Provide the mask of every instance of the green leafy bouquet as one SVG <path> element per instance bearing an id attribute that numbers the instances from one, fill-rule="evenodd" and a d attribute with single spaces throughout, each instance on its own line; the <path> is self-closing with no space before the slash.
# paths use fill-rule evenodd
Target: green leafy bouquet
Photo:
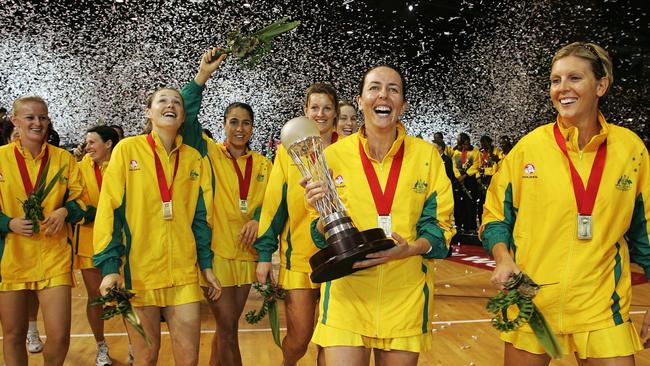
<path id="1" fill-rule="evenodd" d="M 250 324 L 255 324 L 262 320 L 267 313 L 269 314 L 269 319 L 274 340 L 277 346 L 281 348 L 280 331 L 279 319 L 277 307 L 277 299 L 282 300 L 285 298 L 286 294 L 285 290 L 278 285 L 273 283 L 268 279 L 265 285 L 256 281 L 252 286 L 263 298 L 263 303 L 259 311 L 251 310 L 245 315 L 246 321 Z"/>
<path id="2" fill-rule="evenodd" d="M 33 221 L 33 233 L 40 233 L 40 221 L 44 220 L 44 208 L 42 207 L 42 203 L 54 187 L 56 183 L 60 178 L 67 165 L 62 166 L 49 183 L 45 183 L 48 175 L 50 160 L 48 159 L 42 173 L 36 182 L 35 189 L 30 193 L 28 195 L 26 200 L 21 202 L 25 215 L 25 219 Z"/>
<path id="3" fill-rule="evenodd" d="M 492 323 L 493 327 L 502 332 L 507 332 L 515 330 L 527 323 L 528 323 L 549 356 L 557 359 L 561 358 L 563 352 L 561 347 L 550 326 L 538 308 L 533 304 L 532 300 L 542 286 L 535 283 L 529 276 L 522 272 L 511 275 L 510 279 L 504 284 L 504 291 L 493 297 L 488 302 L 486 308 L 489 312 L 493 314 Z M 508 319 L 508 308 L 514 305 L 520 310 L 516 317 L 512 320 Z"/>
<path id="4" fill-rule="evenodd" d="M 144 339 L 147 345 L 151 347 L 151 341 L 145 332 L 139 318 L 133 309 L 133 308 L 129 300 L 135 295 L 123 288 L 112 287 L 108 289 L 107 294 L 94 299 L 90 304 L 91 306 L 100 305 L 104 307 L 101 315 L 101 319 L 106 320 L 118 315 L 121 315 Z"/>
<path id="5" fill-rule="evenodd" d="M 239 60 L 240 64 L 246 67 L 252 66 L 258 63 L 264 55 L 265 55 L 273 48 L 272 39 L 297 27 L 301 23 L 298 21 L 288 22 L 289 17 L 284 17 L 277 20 L 271 24 L 249 35 L 244 35 L 239 31 L 232 31 L 228 33 L 226 43 L 226 48 L 212 56 L 209 61 L 212 62 L 218 58 L 224 53 L 231 54 Z"/>

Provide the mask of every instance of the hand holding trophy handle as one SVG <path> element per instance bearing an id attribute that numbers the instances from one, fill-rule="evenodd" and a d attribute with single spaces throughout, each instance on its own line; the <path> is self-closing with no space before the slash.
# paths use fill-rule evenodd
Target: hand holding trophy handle
<path id="1" fill-rule="evenodd" d="M 353 267 L 355 262 L 365 259 L 367 254 L 395 247 L 393 240 L 387 237 L 382 229 L 376 228 L 360 232 L 346 213 L 346 209 L 337 193 L 330 171 L 325 160 L 323 144 L 315 122 L 305 117 L 297 117 L 287 122 L 281 130 L 281 140 L 283 145 L 303 176 L 312 182 L 320 182 L 322 191 L 318 199 L 312 200 L 322 222 L 327 246 L 309 258 L 312 269 L 311 280 L 316 283 L 324 282 L 336 279 L 362 269 Z"/>

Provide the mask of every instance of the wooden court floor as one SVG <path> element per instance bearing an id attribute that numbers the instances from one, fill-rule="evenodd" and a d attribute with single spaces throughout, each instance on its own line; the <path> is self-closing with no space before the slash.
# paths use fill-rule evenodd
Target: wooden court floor
<path id="1" fill-rule="evenodd" d="M 447 260 L 437 260 L 435 267 L 436 285 L 435 283 L 433 349 L 421 355 L 419 365 L 450 366 L 493 366 L 502 364 L 503 344 L 497 337 L 497 333 L 487 321 L 489 315 L 484 309 L 487 298 L 495 294 L 489 283 L 490 271 Z M 73 289 L 72 312 L 72 336 L 66 364 L 71 366 L 94 365 L 95 343 L 85 317 L 85 292 L 79 273 L 76 277 L 80 285 Z M 264 366 L 271 365 L 276 366 L 281 364 L 281 353 L 274 343 L 266 319 L 254 326 L 247 324 L 243 318 L 240 322 L 240 344 L 244 365 Z M 115 319 L 106 322 L 107 341 L 110 348 L 110 354 L 116 366 L 126 365 L 127 353 L 127 340 L 121 322 Z M 650 307 L 650 284 L 634 285 L 633 294 L 632 319 L 638 328 L 643 318 L 643 312 Z M 200 365 L 206 365 L 209 359 L 210 345 L 215 323 L 206 304 L 202 304 L 202 325 Z M 159 365 L 173 365 L 169 335 L 163 335 L 159 361 Z M 315 365 L 316 347 L 312 344 L 299 366 Z M 636 365 L 650 366 L 650 349 L 636 355 Z M 257 309 L 262 301 L 258 295 L 251 293 L 244 313 L 251 309 Z M 559 361 L 553 361 L 550 365 L 577 365 L 573 357 L 566 357 Z M 36 354 L 29 357 L 29 365 L 42 365 L 42 355 Z M 284 314 L 281 308 L 281 321 L 284 325 Z M 642 272 L 636 266 L 633 271 Z M 44 329 L 39 321 L 39 329 Z M 4 363 L 0 355 L 0 364 Z"/>

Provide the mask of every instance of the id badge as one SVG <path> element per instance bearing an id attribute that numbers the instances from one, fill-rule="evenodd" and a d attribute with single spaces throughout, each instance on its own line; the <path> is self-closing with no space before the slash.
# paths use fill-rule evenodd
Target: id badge
<path id="1" fill-rule="evenodd" d="M 172 202 L 170 201 L 168 202 L 162 202 L 162 206 L 163 218 L 165 220 L 172 220 L 173 216 L 172 206 Z"/>
<path id="2" fill-rule="evenodd" d="M 382 229 L 385 233 L 388 238 L 390 238 L 392 233 L 392 218 L 390 214 L 388 215 L 379 215 L 378 218 L 378 227 Z"/>
<path id="3" fill-rule="evenodd" d="M 245 199 L 240 199 L 239 202 L 239 207 L 241 212 L 243 213 L 247 213 L 248 209 L 247 200 Z"/>
<path id="4" fill-rule="evenodd" d="M 588 240 L 592 239 L 592 215 L 584 215 L 578 214 L 577 219 L 577 225 L 578 239 L 583 240 Z"/>

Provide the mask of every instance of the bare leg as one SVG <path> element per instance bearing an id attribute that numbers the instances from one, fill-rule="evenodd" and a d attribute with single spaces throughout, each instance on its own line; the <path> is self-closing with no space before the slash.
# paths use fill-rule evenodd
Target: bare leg
<path id="1" fill-rule="evenodd" d="M 222 294 L 217 302 L 208 302 L 217 324 L 217 329 L 212 341 L 212 347 L 210 359 L 210 366 L 224 365 L 241 366 L 242 363 L 238 340 L 238 322 L 241 315 L 251 287 L 249 284 L 241 287 L 231 286 L 222 288 Z"/>
<path id="2" fill-rule="evenodd" d="M 419 353 L 406 351 L 396 350 L 389 351 L 374 349 L 375 361 L 375 365 L 380 366 L 402 365 L 403 366 L 417 366 L 419 355 Z"/>
<path id="3" fill-rule="evenodd" d="M 307 350 L 314 328 L 316 306 L 319 293 L 319 289 L 294 289 L 287 291 L 285 302 L 285 311 L 287 322 L 287 333 L 282 343 L 283 357 L 285 366 L 293 366 L 303 357 Z M 335 362 L 330 365 L 336 365 Z"/>
<path id="4" fill-rule="evenodd" d="M 28 320 L 31 321 L 37 321 L 37 317 L 39 306 L 39 301 L 37 296 L 35 292 L 33 291 L 27 291 L 28 293 Z"/>
<path id="5" fill-rule="evenodd" d="M 176 366 L 195 366 L 198 364 L 200 337 L 200 304 L 198 301 L 192 303 L 174 306 L 169 306 L 162 309 L 165 318 L 168 325 L 172 342 L 172 349 Z"/>
<path id="6" fill-rule="evenodd" d="M 3 347 L 4 359 L 7 365 L 12 366 L 27 366 L 27 353 L 25 343 L 28 327 L 27 328 L 28 320 L 27 311 L 29 291 L 23 290 L 21 291 L 8 291 L 0 292 L 0 322 L 2 327 L 3 337 Z"/>
<path id="7" fill-rule="evenodd" d="M 90 304 L 92 300 L 100 296 L 99 288 L 102 278 L 100 269 L 91 268 L 93 269 L 82 269 L 81 272 L 87 293 L 86 315 L 96 342 L 104 341 L 104 322 L 101 318 L 102 306 L 91 306 Z"/>
<path id="8" fill-rule="evenodd" d="M 69 348 L 70 340 L 71 314 L 71 286 L 57 286 L 37 291 L 37 293 L 41 307 L 47 340 L 43 350 L 44 362 L 44 366 L 58 366 L 63 365 Z"/>
<path id="9" fill-rule="evenodd" d="M 141 366 L 154 366 L 157 364 L 158 354 L 160 347 L 160 316 L 161 308 L 152 306 L 134 307 L 134 310 L 140 319 L 144 330 L 150 339 L 152 344 L 149 347 L 142 336 L 127 322 L 125 322 L 126 327 L 133 350 L 134 356 L 134 365 Z"/>
<path id="10" fill-rule="evenodd" d="M 523 365 L 532 366 L 546 366 L 550 363 L 550 358 L 548 355 L 544 354 L 539 355 L 515 348 L 511 343 L 505 343 L 504 362 L 504 366 L 519 366 Z"/>
<path id="11" fill-rule="evenodd" d="M 327 365 L 365 366 L 368 366 L 370 361 L 370 349 L 363 347 L 334 346 L 336 347 L 328 347 L 322 348 L 323 350 L 324 358 Z"/>

